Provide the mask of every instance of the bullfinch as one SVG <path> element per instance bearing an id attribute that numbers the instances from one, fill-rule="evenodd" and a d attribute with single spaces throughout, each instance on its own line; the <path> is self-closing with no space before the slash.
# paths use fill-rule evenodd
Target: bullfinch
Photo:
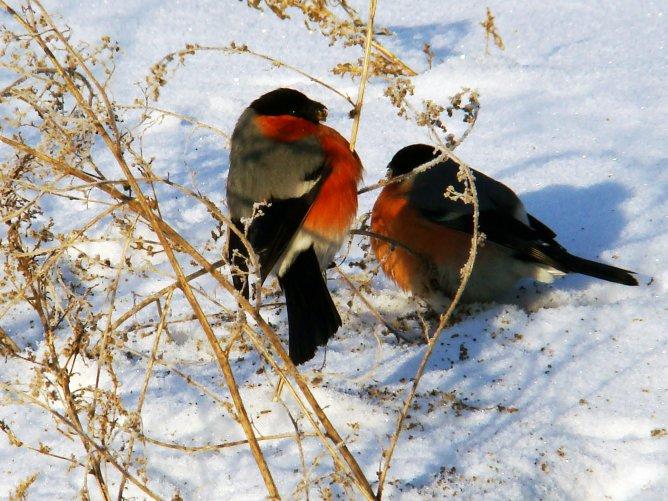
<path id="1" fill-rule="evenodd" d="M 327 117 L 327 107 L 295 90 L 281 87 L 261 96 L 250 104 L 238 119 L 231 140 L 230 166 L 227 181 L 227 199 L 232 222 L 247 238 L 258 258 L 260 285 L 273 270 L 286 297 L 289 332 L 289 355 L 296 365 L 312 359 L 319 345 L 324 345 L 343 323 L 329 293 L 322 270 L 330 263 L 348 233 L 357 211 L 357 186 L 362 176 L 362 165 L 357 154 L 351 151 L 349 143 L 335 130 L 320 123 Z M 230 232 L 228 255 L 235 287 L 248 298 L 249 294 L 247 250 L 238 236 Z"/>
<path id="2" fill-rule="evenodd" d="M 433 305 L 442 305 L 453 296 L 460 283 L 460 270 L 468 257 L 473 228 L 472 205 L 443 196 L 449 185 L 461 193 L 465 189 L 457 174 L 460 166 L 452 160 L 447 159 L 424 171 L 385 186 L 374 205 L 372 212 L 371 231 L 392 240 L 372 239 L 372 248 L 385 273 L 401 288 L 423 298 Z M 502 298 L 521 278 L 530 277 L 541 282 L 550 283 L 557 277 L 570 272 L 578 273 L 625 285 L 638 285 L 632 272 L 572 255 L 555 240 L 556 235 L 551 229 L 527 212 L 521 201 L 510 188 L 478 171 L 472 170 L 479 201 L 479 229 L 486 237 L 478 251 L 472 274 L 462 297 L 463 302 L 487 302 Z M 392 178 L 406 174 L 419 166 L 436 159 L 440 154 L 433 146 L 414 144 L 399 150 L 388 165 L 388 175 Z"/>

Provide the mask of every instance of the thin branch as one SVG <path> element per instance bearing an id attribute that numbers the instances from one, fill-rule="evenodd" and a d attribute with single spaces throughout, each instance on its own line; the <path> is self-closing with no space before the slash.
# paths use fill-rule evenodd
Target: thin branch
<path id="1" fill-rule="evenodd" d="M 399 329 L 383 318 L 379 311 L 375 308 L 355 285 L 352 281 L 337 264 L 335 268 L 341 277 L 353 292 L 362 302 L 377 320 L 387 328 L 389 332 L 399 339 L 410 343 L 410 339 L 405 336 Z"/>
<path id="2" fill-rule="evenodd" d="M 365 91 L 366 86 L 369 75 L 369 65 L 373 35 L 373 27 L 377 5 L 377 0 L 369 0 L 369 14 L 367 22 L 367 30 L 364 51 L 364 58 L 357 99 L 354 110 L 355 114 L 352 129 L 350 143 L 350 150 L 354 151 L 358 134 Z"/>
<path id="3" fill-rule="evenodd" d="M 393 184 L 401 182 L 405 180 L 410 179 L 419 174 L 428 170 L 444 161 L 444 160 L 450 156 L 442 152 L 434 159 L 419 166 L 407 173 L 397 176 L 389 178 L 385 178 L 374 184 L 362 188 L 358 190 L 358 195 L 362 194 Z"/>
<path id="4" fill-rule="evenodd" d="M 197 317 L 218 361 L 238 412 L 241 424 L 249 440 L 250 447 L 271 498 L 278 498 L 278 492 L 254 433 L 242 400 L 229 362 L 225 357 L 207 318 L 189 286 L 171 243 L 166 237 L 160 222 L 142 191 L 124 158 L 112 110 L 108 105 L 112 127 L 116 140 L 112 139 L 96 114 L 86 102 L 76 86 L 46 43 L 35 29 L 25 21 L 2 0 L 1 4 L 17 19 L 40 46 L 65 81 L 69 91 L 92 122 L 104 142 L 117 161 L 134 193 L 142 215 L 148 221 L 155 232 L 178 279 L 180 287 Z M 77 58 L 87 75 L 96 87 L 103 100 L 108 103 L 106 93 L 79 55 L 64 41 L 69 54 Z M 52 29 L 59 34 L 60 40 L 64 38 L 53 22 L 45 16 Z"/>
<path id="5" fill-rule="evenodd" d="M 407 245 L 394 239 L 378 233 L 372 231 L 360 229 L 353 229 L 349 231 L 349 234 L 354 235 L 366 236 L 373 239 L 381 240 L 390 244 L 395 247 L 400 248 L 405 251 L 416 257 L 424 260 L 426 257 L 418 253 Z"/>
<path id="6" fill-rule="evenodd" d="M 254 320 L 285 365 L 285 369 L 279 372 L 285 380 L 288 374 L 294 378 L 302 394 L 326 431 L 326 436 L 320 437 L 324 444 L 329 447 L 328 439 L 337 447 L 352 473 L 356 483 L 365 497 L 373 500 L 374 494 L 356 459 L 350 452 L 341 436 L 331 422 L 315 398 L 308 384 L 296 368 L 275 331 L 262 317 L 257 309 L 242 295 L 233 286 L 205 257 L 177 232 L 164 221 L 159 220 L 158 224 L 177 248 L 191 256 L 193 260 L 215 279 Z M 64 172 L 86 182 L 93 182 L 97 180 L 83 171 L 72 167 L 62 160 L 54 158 L 19 141 L 0 135 L 0 141 L 20 151 L 31 154 L 36 158 L 50 165 L 60 172 Z M 143 209 L 137 200 L 128 198 L 109 183 L 99 184 L 99 189 L 116 199 L 125 201 L 130 209 L 139 213 L 146 219 Z M 259 350 L 264 349 L 258 339 L 254 338 L 254 346 Z"/>
<path id="7" fill-rule="evenodd" d="M 384 46 L 375 40 L 374 39 L 371 43 L 374 49 L 378 50 L 382 55 L 392 62 L 401 66 L 404 70 L 408 76 L 417 76 L 417 72 L 416 72 L 397 56 Z"/>
<path id="8" fill-rule="evenodd" d="M 191 116 L 153 106 L 146 104 L 140 105 L 118 105 L 118 109 L 135 110 L 142 110 L 146 113 L 147 111 L 160 113 L 167 116 L 171 116 L 180 120 L 188 122 L 198 127 L 204 128 L 209 130 L 220 136 L 225 138 L 226 142 L 226 147 L 229 145 L 230 135 L 219 127 L 203 122 Z"/>
<path id="9" fill-rule="evenodd" d="M 473 229 L 468 259 L 460 271 L 461 279 L 459 286 L 446 311 L 441 315 L 439 323 L 428 343 L 419 365 L 410 390 L 405 400 L 388 448 L 383 452 L 384 462 L 379 474 L 379 481 L 376 495 L 376 499 L 381 499 L 385 482 L 391 463 L 392 457 L 402 431 L 404 422 L 410 410 L 420 382 L 430 358 L 437 344 L 443 330 L 447 324 L 465 289 L 472 272 L 477 253 L 479 238 L 479 208 L 477 192 L 473 175 L 469 166 L 458 158 L 440 141 L 439 148 L 441 153 L 459 164 L 460 170 L 464 174 L 466 181 L 466 189 L 470 192 L 473 209 Z"/>
<path id="10" fill-rule="evenodd" d="M 163 288 L 148 296 L 138 303 L 132 308 L 118 317 L 111 325 L 111 329 L 115 330 L 130 318 L 135 315 L 140 311 L 163 296 L 175 290 L 180 284 L 176 281 L 170 285 Z M 186 276 L 186 281 L 192 281 L 208 273 L 206 269 L 201 269 Z M 213 269 L 217 269 L 226 264 L 226 260 L 222 259 L 215 262 L 211 265 Z"/>
<path id="11" fill-rule="evenodd" d="M 315 83 L 322 86 L 347 101 L 352 106 L 356 105 L 349 96 L 335 88 L 335 87 L 295 66 L 284 62 L 266 54 L 255 51 L 251 49 L 246 45 L 238 45 L 233 42 L 228 46 L 208 46 L 197 44 L 188 44 L 184 50 L 170 53 L 166 55 L 154 66 L 166 63 L 173 60 L 175 56 L 183 57 L 201 51 L 206 51 L 221 52 L 227 54 L 248 54 L 269 62 L 274 66 L 279 68 L 283 67 L 301 75 Z"/>
<path id="12" fill-rule="evenodd" d="M 181 451 L 189 453 L 196 453 L 213 452 L 248 444 L 248 440 L 240 440 L 227 442 L 219 444 L 212 444 L 197 446 L 187 446 L 173 442 L 162 441 L 142 434 L 140 438 L 147 442 L 157 446 Z M 298 437 L 295 433 L 284 433 L 257 437 L 258 441 L 269 441 L 289 439 L 300 439 L 306 437 L 315 437 L 315 433 L 300 433 Z"/>
<path id="13" fill-rule="evenodd" d="M 79 426 L 60 413 L 46 405 L 38 399 L 34 397 L 28 392 L 24 392 L 18 393 L 5 383 L 0 382 L 0 388 L 9 393 L 14 394 L 19 401 L 28 401 L 50 413 L 58 420 L 76 433 L 88 447 L 93 448 L 103 456 L 113 466 L 122 474 L 126 475 L 129 481 L 152 499 L 160 501 L 161 497 L 154 492 L 147 486 L 124 468 L 116 460 L 110 453 L 107 448 L 99 444 L 92 438 Z M 0 5 L 5 2 L 0 0 Z"/>
<path id="14" fill-rule="evenodd" d="M 173 290 L 166 296 L 164 311 L 160 305 L 160 300 L 156 300 L 156 304 L 160 315 L 160 319 L 154 336 L 155 336 L 150 356 L 145 371 L 144 378 L 135 411 L 135 415 L 139 421 L 137 425 L 141 425 L 141 414 L 148 386 L 156 359 L 162 332 L 165 327 L 173 295 Z M 135 434 L 132 434 L 129 441 L 125 462 L 126 468 L 128 468 L 131 460 L 135 441 Z M 117 500 L 122 501 L 124 488 L 128 477 L 123 475 L 118 489 Z"/>

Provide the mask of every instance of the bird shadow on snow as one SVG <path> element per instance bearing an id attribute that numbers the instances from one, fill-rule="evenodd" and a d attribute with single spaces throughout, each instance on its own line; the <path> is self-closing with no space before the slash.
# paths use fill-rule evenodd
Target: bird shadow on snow
<path id="1" fill-rule="evenodd" d="M 522 194 L 521 198 L 528 212 L 536 217 L 556 232 L 558 242 L 565 246 L 570 252 L 589 259 L 596 259 L 600 253 L 616 245 L 626 222 L 619 206 L 631 195 L 630 191 L 621 184 L 610 181 L 605 181 L 585 187 L 576 187 L 563 184 L 546 187 L 539 190 Z"/>

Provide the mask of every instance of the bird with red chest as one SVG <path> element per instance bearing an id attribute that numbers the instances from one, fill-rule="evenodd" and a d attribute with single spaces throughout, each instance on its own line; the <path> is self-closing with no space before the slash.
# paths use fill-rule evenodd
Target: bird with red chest
<path id="1" fill-rule="evenodd" d="M 312 359 L 319 345 L 325 345 L 341 324 L 341 319 L 327 288 L 322 271 L 330 263 L 346 236 L 357 212 L 357 187 L 362 175 L 362 165 L 356 153 L 350 151 L 349 143 L 335 130 L 320 123 L 327 117 L 327 107 L 292 89 L 279 88 L 256 99 L 239 117 L 231 139 L 230 167 L 227 182 L 227 200 L 233 224 L 245 234 L 259 260 L 260 285 L 273 270 L 286 297 L 289 329 L 289 355 L 296 365 Z M 235 287 L 249 298 L 248 273 L 248 253 L 239 236 L 230 231 L 228 255 Z"/>
<path id="2" fill-rule="evenodd" d="M 424 171 L 385 186 L 374 205 L 370 230 L 390 240 L 372 239 L 372 248 L 384 271 L 398 286 L 440 307 L 453 296 L 460 283 L 460 270 L 468 258 L 472 231 L 472 205 L 445 197 L 444 193 L 449 186 L 462 193 L 465 185 L 457 178 L 458 164 L 449 158 Z M 527 212 L 521 201 L 510 188 L 478 171 L 472 170 L 479 202 L 479 229 L 485 236 L 484 244 L 479 247 L 473 270 L 462 297 L 463 302 L 487 302 L 502 298 L 521 278 L 530 277 L 549 284 L 557 277 L 570 272 L 578 273 L 625 285 L 639 285 L 632 272 L 572 255 L 555 240 L 556 233 Z M 416 144 L 400 149 L 388 165 L 389 177 L 394 178 L 413 171 L 417 167 L 436 159 L 440 153 L 431 146 Z"/>

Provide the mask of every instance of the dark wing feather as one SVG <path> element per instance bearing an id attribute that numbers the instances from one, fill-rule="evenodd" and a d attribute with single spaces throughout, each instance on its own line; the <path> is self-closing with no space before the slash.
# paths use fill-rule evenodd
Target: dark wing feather
<path id="1" fill-rule="evenodd" d="M 490 210 L 479 212 L 479 231 L 485 234 L 487 240 L 510 249 L 517 258 L 525 260 L 543 263 L 559 269 L 559 263 L 549 256 L 558 250 L 565 251 L 552 237 L 545 238 L 544 226 L 537 229 L 527 225 L 506 213 Z M 455 218 L 442 218 L 437 214 L 422 210 L 422 214 L 432 221 L 452 229 L 472 235 L 473 228 L 472 215 L 466 215 Z"/>
<path id="2" fill-rule="evenodd" d="M 548 240 L 556 238 L 556 234 L 554 231 L 539 220 L 530 214 L 527 214 L 531 227 L 537 231 L 541 236 L 543 238 Z"/>
<path id="3" fill-rule="evenodd" d="M 300 197 L 282 200 L 270 199 L 266 205 L 261 206 L 259 215 L 255 217 L 249 226 L 247 234 L 249 241 L 259 258 L 261 280 L 264 281 L 273 268 L 300 227 L 320 189 L 321 185 L 331 171 L 330 167 L 324 165 L 316 171 L 308 174 L 309 178 L 304 180 L 319 180 L 310 190 Z"/>
<path id="4" fill-rule="evenodd" d="M 473 171 L 479 200 L 479 228 L 488 240 L 509 249 L 517 259 L 546 265 L 565 272 L 576 272 L 614 282 L 629 285 L 637 285 L 637 280 L 630 271 L 581 258 L 571 254 L 555 240 L 556 235 L 554 231 L 527 212 L 521 202 L 511 189 L 477 171 Z M 457 165 L 453 162 L 439 165 L 417 176 L 414 181 L 410 196 L 411 203 L 418 208 L 423 216 L 434 222 L 455 230 L 470 234 L 473 230 L 472 206 L 459 201 L 450 200 L 442 195 L 449 184 L 459 191 L 463 190 L 463 184 L 456 179 Z"/>
<path id="5" fill-rule="evenodd" d="M 560 269 L 559 261 L 556 257 L 566 252 L 554 239 L 555 233 L 548 227 L 527 213 L 518 197 L 510 188 L 478 171 L 473 170 L 479 203 L 479 230 L 486 235 L 487 240 L 510 249 L 517 258 L 545 264 Z M 411 204 L 419 209 L 423 216 L 436 223 L 471 235 L 473 230 L 472 206 L 461 201 L 452 200 L 442 195 L 449 185 L 461 193 L 465 186 L 457 178 L 458 165 L 454 162 L 448 161 L 416 176 L 410 194 Z"/>

